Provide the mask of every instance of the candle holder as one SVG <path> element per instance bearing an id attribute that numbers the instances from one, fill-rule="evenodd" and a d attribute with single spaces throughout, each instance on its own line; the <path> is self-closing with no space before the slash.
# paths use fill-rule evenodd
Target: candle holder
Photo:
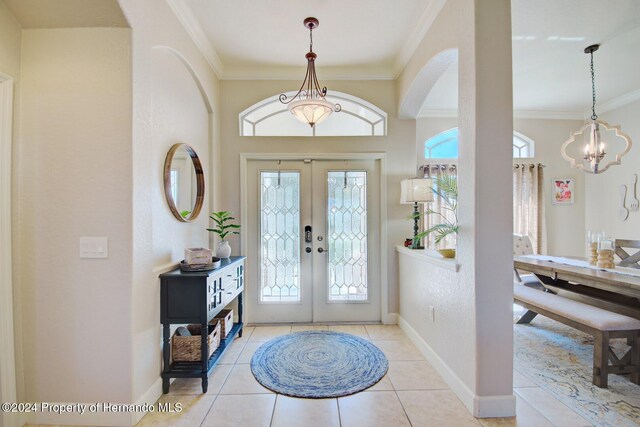
<path id="1" fill-rule="evenodd" d="M 588 231 L 587 236 L 587 240 L 589 245 L 590 255 L 589 260 L 589 264 L 596 266 L 598 259 L 598 242 L 604 238 L 604 232 L 600 232 Z"/>
<path id="2" fill-rule="evenodd" d="M 615 239 L 604 238 L 600 239 L 597 245 L 598 249 L 597 256 L 597 268 L 615 268 L 614 255 Z"/>

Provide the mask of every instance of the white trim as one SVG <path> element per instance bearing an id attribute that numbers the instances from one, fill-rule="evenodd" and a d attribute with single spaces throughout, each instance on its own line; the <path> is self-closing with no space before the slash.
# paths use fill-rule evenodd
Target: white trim
<path id="1" fill-rule="evenodd" d="M 457 272 L 459 271 L 459 265 L 456 261 L 456 259 L 449 259 L 441 257 L 436 257 L 435 255 L 431 255 L 428 250 L 410 249 L 400 245 L 397 245 L 396 248 L 398 253 L 422 260 L 429 263 L 445 269 Z"/>
<path id="2" fill-rule="evenodd" d="M 514 110 L 513 117 L 519 119 L 539 119 L 562 120 L 582 120 L 582 113 L 578 112 L 564 111 L 550 111 L 528 110 Z"/>
<path id="3" fill-rule="evenodd" d="M 558 111 L 548 111 L 526 110 L 513 110 L 513 117 L 517 119 L 540 119 L 563 120 L 578 120 L 582 121 L 584 118 L 582 112 Z M 424 108 L 419 111 L 417 118 L 458 118 L 458 109 L 432 109 Z"/>
<path id="4" fill-rule="evenodd" d="M 215 49 L 209 40 L 201 26 L 191 10 L 186 4 L 178 0 L 167 0 L 167 3 L 182 25 L 196 46 L 210 66 L 218 78 L 221 78 L 224 72 L 224 67 Z"/>
<path id="5" fill-rule="evenodd" d="M 377 117 L 372 121 L 360 115 L 355 111 L 349 111 L 344 103 L 340 114 L 348 114 L 354 117 L 358 120 L 365 122 L 370 126 L 370 133 L 342 135 L 316 135 L 316 127 L 307 128 L 305 133 L 283 135 L 279 134 L 268 134 L 258 135 L 259 137 L 280 136 L 323 137 L 348 136 L 387 136 L 388 116 L 386 112 L 375 105 L 366 100 L 347 93 L 336 91 L 331 91 L 326 97 L 327 101 L 337 104 L 345 101 L 356 105 L 358 109 L 364 108 Z M 247 137 L 255 137 L 255 127 L 260 123 L 279 114 L 288 113 L 288 106 L 279 101 L 280 95 L 285 95 L 285 99 L 291 100 L 298 92 L 294 90 L 270 96 L 246 108 L 238 114 L 239 135 Z M 270 105 L 278 105 L 280 109 L 256 119 L 252 121 L 246 118 L 249 115 L 255 113 L 259 110 Z M 252 126 L 252 131 L 245 135 L 244 128 L 245 122 Z M 376 134 L 376 124 L 383 123 L 382 134 Z"/>
<path id="6" fill-rule="evenodd" d="M 384 324 L 397 325 L 399 320 L 399 314 L 397 313 L 388 313 L 387 320 L 386 322 L 383 322 Z"/>
<path id="7" fill-rule="evenodd" d="M 247 175 L 248 161 L 253 160 L 306 160 L 310 159 L 317 160 L 378 160 L 380 165 L 380 222 L 379 226 L 380 238 L 380 263 L 381 287 L 380 291 L 381 311 L 381 321 L 386 324 L 394 323 L 394 317 L 390 315 L 388 306 L 387 239 L 387 185 L 387 154 L 378 152 L 368 152 L 364 153 L 240 153 L 240 199 L 241 229 L 246 230 L 248 226 L 247 219 L 248 204 L 247 193 Z M 240 253 L 244 253 L 244 248 L 248 247 L 248 237 L 246 233 L 241 233 L 240 244 Z M 246 323 L 250 323 L 250 313 L 247 313 Z"/>
<path id="8" fill-rule="evenodd" d="M 0 393 L 3 402 L 17 402 L 16 373 L 14 338 L 13 300 L 12 261 L 11 226 L 12 140 L 13 80 L 7 76 L 0 74 L 0 334 L 1 338 L 0 343 Z M 7 427 L 18 426 L 17 417 L 10 413 L 2 412 L 2 424 Z"/>
<path id="9" fill-rule="evenodd" d="M 598 111 L 602 114 L 629 104 L 636 101 L 640 100 L 640 89 L 633 91 L 615 98 L 602 104 L 598 107 Z M 584 112 L 582 119 L 590 119 L 591 115 L 591 110 Z"/>
<path id="10" fill-rule="evenodd" d="M 135 403 L 137 405 L 143 405 L 147 403 L 153 406 L 157 400 L 162 396 L 162 378 L 158 378 L 152 385 Z M 147 414 L 140 412 L 132 412 L 131 415 L 131 425 L 135 425 Z M 158 409 L 156 406 L 156 410 Z"/>
<path id="11" fill-rule="evenodd" d="M 393 79 L 397 79 L 400 75 L 420 44 L 423 40 L 427 32 L 432 26 L 447 0 L 432 0 L 425 9 L 421 16 L 418 24 L 413 32 L 404 45 L 395 59 L 392 70 L 393 70 Z"/>
<path id="12" fill-rule="evenodd" d="M 285 80 L 298 82 L 298 86 L 305 74 L 306 67 L 293 66 L 249 67 L 239 67 L 227 66 L 221 80 L 238 81 L 252 80 L 281 81 Z M 390 69 L 386 68 L 375 69 L 367 68 L 365 69 L 361 68 L 346 70 L 342 67 L 321 66 L 321 82 L 338 80 L 351 81 L 388 81 L 396 79 Z"/>
<path id="13" fill-rule="evenodd" d="M 484 396 L 475 395 L 473 391 L 464 383 L 438 355 L 431 347 L 413 328 L 406 320 L 399 316 L 399 326 L 405 333 L 412 342 L 421 352 L 429 362 L 433 366 L 450 388 L 458 397 L 473 416 L 478 418 L 501 417 L 514 417 L 516 404 L 514 395 Z"/>

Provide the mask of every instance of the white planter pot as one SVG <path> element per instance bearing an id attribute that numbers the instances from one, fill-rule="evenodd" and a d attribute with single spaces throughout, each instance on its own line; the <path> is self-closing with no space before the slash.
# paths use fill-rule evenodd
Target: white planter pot
<path id="1" fill-rule="evenodd" d="M 229 258 L 231 254 L 231 248 L 228 241 L 222 241 L 218 243 L 218 244 L 216 252 L 216 257 L 221 258 Z"/>

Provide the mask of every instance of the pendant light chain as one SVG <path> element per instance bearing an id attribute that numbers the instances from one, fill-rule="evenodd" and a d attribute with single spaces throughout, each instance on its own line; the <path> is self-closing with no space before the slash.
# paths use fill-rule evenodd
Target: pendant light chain
<path id="1" fill-rule="evenodd" d="M 596 98 L 595 81 L 594 61 L 593 58 L 593 51 L 591 51 L 590 54 L 591 59 L 590 63 L 590 67 L 592 83 L 592 112 L 591 119 L 595 121 L 598 117 L 595 111 Z"/>

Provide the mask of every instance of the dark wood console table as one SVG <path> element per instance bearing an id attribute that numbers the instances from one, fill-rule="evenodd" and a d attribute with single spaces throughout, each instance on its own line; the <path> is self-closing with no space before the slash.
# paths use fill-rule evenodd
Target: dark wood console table
<path id="1" fill-rule="evenodd" d="M 163 380 L 163 393 L 168 393 L 171 378 L 202 378 L 202 393 L 206 393 L 208 386 L 208 377 L 222 355 L 236 336 L 242 336 L 243 324 L 244 256 L 222 259 L 221 266 L 215 270 L 202 272 L 184 272 L 178 269 L 160 275 L 161 285 L 161 307 L 160 320 L 163 327 L 163 370 L 161 375 Z M 238 303 L 238 322 L 234 324 L 226 338 L 221 338 L 220 344 L 210 357 L 206 357 L 209 353 L 207 335 L 202 333 L 201 362 L 171 362 L 170 324 L 201 324 L 203 332 L 207 330 L 207 323 L 236 298 Z"/>

